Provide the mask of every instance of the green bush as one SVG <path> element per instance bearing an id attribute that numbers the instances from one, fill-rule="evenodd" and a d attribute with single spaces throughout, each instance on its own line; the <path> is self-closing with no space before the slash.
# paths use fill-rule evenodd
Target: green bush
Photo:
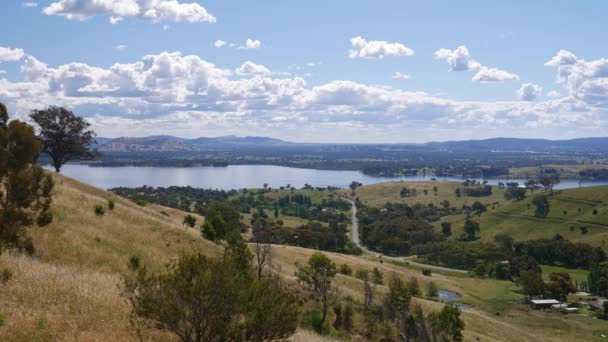
<path id="1" fill-rule="evenodd" d="M 94 209 L 95 213 L 97 216 L 101 216 L 105 214 L 105 210 L 102 205 L 95 205 Z"/>
<path id="2" fill-rule="evenodd" d="M 322 315 L 320 311 L 316 310 L 312 310 L 303 313 L 301 319 L 301 325 L 305 328 L 311 329 L 319 333 L 323 333 L 329 330 L 328 325 L 322 326 Z"/>
<path id="3" fill-rule="evenodd" d="M 339 271 L 340 273 L 345 275 L 350 276 L 352 275 L 352 271 L 351 267 L 346 264 L 342 264 L 339 269 Z"/>
<path id="4" fill-rule="evenodd" d="M 427 295 L 429 297 L 433 298 L 438 296 L 438 290 L 434 282 L 430 282 L 428 286 Z"/>
<path id="5" fill-rule="evenodd" d="M 115 201 L 111 199 L 109 199 L 108 202 L 108 207 L 111 211 L 112 210 L 115 208 Z"/>
<path id="6" fill-rule="evenodd" d="M 139 199 L 135 201 L 136 204 L 143 207 L 144 205 L 145 207 L 148 203 L 148 201 L 141 199 Z"/>
<path id="7" fill-rule="evenodd" d="M 6 284 L 11 278 L 12 280 L 13 275 L 12 271 L 7 268 L 6 268 L 4 269 L 3 269 L 1 274 L 0 277 L 2 284 Z"/>
<path id="8" fill-rule="evenodd" d="M 138 270 L 140 266 L 141 262 L 141 258 L 137 255 L 131 255 L 129 259 L 129 267 L 133 270 Z"/>
<path id="9" fill-rule="evenodd" d="M 432 273 L 431 269 L 425 268 L 423 269 L 422 270 L 422 274 L 426 276 L 431 276 L 432 274 Z"/>

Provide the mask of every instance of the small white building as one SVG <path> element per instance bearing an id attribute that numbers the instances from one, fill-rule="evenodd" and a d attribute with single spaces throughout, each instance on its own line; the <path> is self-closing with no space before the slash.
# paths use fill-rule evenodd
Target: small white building
<path id="1" fill-rule="evenodd" d="M 561 304 L 560 302 L 554 299 L 534 299 L 536 300 L 531 300 L 531 307 L 534 309 L 548 309 L 552 308 L 552 306 Z"/>

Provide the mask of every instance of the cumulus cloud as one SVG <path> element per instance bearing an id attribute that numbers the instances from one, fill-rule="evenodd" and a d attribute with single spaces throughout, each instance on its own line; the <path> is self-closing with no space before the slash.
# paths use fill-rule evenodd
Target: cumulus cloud
<path id="1" fill-rule="evenodd" d="M 261 41 L 259 40 L 255 40 L 248 38 L 245 43 L 245 45 L 240 47 L 242 49 L 259 49 L 261 46 Z"/>
<path id="2" fill-rule="evenodd" d="M 477 73 L 473 76 L 472 80 L 475 81 L 484 83 L 493 82 L 516 81 L 519 80 L 518 75 L 502 70 L 494 68 L 481 67 Z"/>
<path id="3" fill-rule="evenodd" d="M 440 59 L 446 61 L 450 67 L 450 71 L 457 71 L 476 70 L 481 68 L 481 64 L 473 60 L 470 55 L 469 50 L 464 46 L 460 46 L 453 50 L 442 48 L 438 50 L 434 53 L 436 59 Z"/>
<path id="4" fill-rule="evenodd" d="M 568 65 L 575 64 L 577 60 L 577 56 L 572 53 L 566 50 L 560 50 L 557 54 L 544 64 L 546 66 L 551 66 L 555 67 L 564 65 Z"/>
<path id="5" fill-rule="evenodd" d="M 116 50 L 121 51 L 122 51 L 126 50 L 128 46 L 123 44 L 118 44 L 120 45 L 116 45 L 115 48 Z"/>
<path id="6" fill-rule="evenodd" d="M 42 11 L 47 15 L 63 16 L 68 19 L 79 20 L 83 20 L 100 15 L 105 15 L 110 16 L 111 23 L 116 23 L 125 17 L 131 17 L 154 22 L 163 22 L 167 21 L 178 22 L 203 22 L 212 23 L 216 22 L 216 18 L 203 7 L 196 2 L 186 3 L 180 2 L 176 0 L 59 0 L 51 4 Z"/>
<path id="7" fill-rule="evenodd" d="M 462 45 L 453 50 L 442 48 L 438 50 L 434 53 L 436 59 L 447 61 L 451 71 L 474 71 L 476 72 L 472 78 L 473 81 L 485 83 L 494 82 L 515 81 L 519 79 L 518 75 L 497 68 L 487 67 L 476 61 L 472 58 L 468 49 L 466 46 Z"/>
<path id="8" fill-rule="evenodd" d="M 34 8 L 38 6 L 38 3 L 34 2 L 22 2 L 22 6 L 25 7 L 30 8 Z"/>
<path id="9" fill-rule="evenodd" d="M 361 132 L 374 132 L 376 139 L 402 140 L 403 134 L 421 134 L 421 140 L 429 140 L 434 127 L 440 127 L 444 136 L 448 131 L 460 134 L 488 134 L 493 130 L 500 134 L 505 127 L 521 127 L 520 132 L 536 132 L 540 126 L 543 132 L 576 124 L 578 134 L 608 127 L 608 112 L 572 96 L 536 102 L 516 101 L 507 102 L 457 101 L 417 91 L 406 91 L 385 86 L 364 84 L 347 80 L 336 80 L 308 87 L 304 78 L 274 74 L 264 66 L 246 61 L 235 70 L 225 69 L 194 55 L 184 55 L 179 52 L 162 52 L 154 55 L 147 55 L 130 63 L 118 63 L 106 68 L 79 63 L 50 66 L 29 55 L 24 58 L 21 68 L 21 81 L 12 81 L 0 78 L 0 97 L 17 116 L 26 116 L 29 110 L 53 104 L 69 107 L 89 119 L 100 135 L 151 134 L 203 135 L 207 132 L 215 134 L 224 133 L 245 134 L 254 130 L 258 133 L 301 135 L 302 139 L 338 140 L 345 136 L 362 142 Z"/>
<path id="10" fill-rule="evenodd" d="M 234 71 L 239 75 L 267 75 L 271 73 L 269 69 L 262 65 L 256 64 L 250 61 L 246 61 L 238 68 Z"/>
<path id="11" fill-rule="evenodd" d="M 525 83 L 521 85 L 521 87 L 517 90 L 517 94 L 520 99 L 524 101 L 533 101 L 537 99 L 541 94 L 542 93 L 542 89 L 539 85 L 531 83 Z"/>
<path id="12" fill-rule="evenodd" d="M 360 36 L 351 38 L 351 42 L 352 48 L 349 52 L 349 58 L 374 58 L 381 59 L 388 56 L 413 56 L 415 51 L 401 43 L 396 42 L 392 43 L 385 41 L 375 41 L 377 40 L 368 41 Z"/>
<path id="13" fill-rule="evenodd" d="M 226 45 L 228 43 L 222 40 L 217 40 L 214 42 L 214 46 L 217 48 L 220 48 Z"/>
<path id="14" fill-rule="evenodd" d="M 565 87 L 568 95 L 589 105 L 599 107 L 608 108 L 608 58 L 602 58 L 590 61 L 579 59 L 571 52 L 565 50 L 561 50 L 544 65 L 557 67 L 557 81 Z"/>
<path id="15" fill-rule="evenodd" d="M 552 90 L 547 93 L 547 96 L 552 97 L 560 97 L 561 95 L 558 91 Z"/>
<path id="16" fill-rule="evenodd" d="M 392 77 L 394 79 L 404 79 L 402 80 L 410 79 L 410 75 L 402 73 L 398 71 L 394 73 Z"/>
<path id="17" fill-rule="evenodd" d="M 12 62 L 19 61 L 24 55 L 25 54 L 23 49 L 17 48 L 4 47 L 0 47 L 0 62 Z"/>

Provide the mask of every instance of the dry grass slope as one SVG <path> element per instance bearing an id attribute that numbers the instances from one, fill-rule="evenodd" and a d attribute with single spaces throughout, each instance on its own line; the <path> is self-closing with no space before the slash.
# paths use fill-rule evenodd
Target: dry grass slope
<path id="1" fill-rule="evenodd" d="M 197 250 L 209 255 L 221 254 L 221 248 L 202 239 L 198 230 L 184 228 L 181 223 L 185 213 L 154 205 L 143 207 L 109 193 L 61 176 L 56 176 L 57 184 L 53 209 L 56 221 L 48 227 L 30 230 L 39 252 L 35 258 L 6 253 L 0 257 L 0 268 L 10 268 L 15 276 L 5 285 L 0 285 L 0 313 L 3 323 L 0 329 L 0 341 L 15 341 L 51 340 L 66 341 L 128 341 L 137 340 L 129 321 L 129 307 L 120 295 L 121 273 L 127 271 L 127 260 L 132 255 L 139 255 L 146 264 L 157 270 L 184 250 Z M 355 270 L 378 267 L 387 279 L 392 273 L 405 279 L 416 277 L 424 290 L 431 279 L 442 289 L 448 289 L 463 294 L 463 301 L 476 305 L 476 309 L 462 312 L 466 325 L 465 337 L 467 341 L 503 341 L 592 340 L 600 324 L 583 317 L 548 315 L 523 309 L 512 309 L 513 286 L 509 283 L 434 274 L 430 277 L 421 276 L 420 271 L 387 263 L 380 263 L 378 259 L 366 256 L 360 257 L 327 253 L 338 265 L 347 264 Z M 289 287 L 299 289 L 294 280 L 295 262 L 304 262 L 315 251 L 298 247 L 276 246 L 275 264 Z M 337 279 L 342 296 L 350 296 L 357 301 L 362 301 L 362 282 L 356 278 L 339 275 Z M 159 331 L 145 330 L 143 336 L 146 341 L 172 341 L 175 337 Z M 108 197 L 116 200 L 116 208 L 100 217 L 94 215 L 93 205 L 106 205 Z M 328 339 L 300 330 L 291 340 L 296 341 L 328 341 Z M 427 311 L 440 309 L 443 304 L 423 299 L 415 299 Z M 355 321 L 355 329 L 362 329 L 362 322 Z M 495 307 L 503 311 L 501 316 L 495 316 Z M 380 293 L 385 292 L 387 287 L 380 287 Z M 313 304 L 309 300 L 304 306 L 308 307 Z M 365 339 L 355 336 L 356 341 Z"/>

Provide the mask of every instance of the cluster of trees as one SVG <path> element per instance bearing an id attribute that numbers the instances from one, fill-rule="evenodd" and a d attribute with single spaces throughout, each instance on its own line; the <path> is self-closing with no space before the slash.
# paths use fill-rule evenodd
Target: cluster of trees
<path id="1" fill-rule="evenodd" d="M 194 188 L 189 186 L 151 187 L 145 186 L 132 188 L 120 187 L 109 190 L 123 197 L 128 198 L 134 201 L 144 201 L 154 203 L 188 212 L 195 212 L 205 216 L 207 206 L 212 202 L 225 202 L 229 197 L 237 192 L 233 190 L 230 191 L 207 189 Z"/>
<path id="2" fill-rule="evenodd" d="M 313 222 L 296 227 L 284 227 L 282 221 L 260 216 L 255 212 L 252 221 L 253 241 L 276 244 L 291 245 L 327 251 L 358 255 L 363 251 L 351 242 L 347 237 L 347 224 L 331 221 L 328 227 Z"/>
<path id="3" fill-rule="evenodd" d="M 588 278 L 587 284 L 590 292 L 603 297 L 608 297 L 608 263 L 606 262 L 594 264 L 591 268 Z"/>
<path id="4" fill-rule="evenodd" d="M 594 247 L 585 243 L 574 243 L 565 239 L 557 234 L 553 239 L 540 239 L 515 242 L 513 246 L 513 255 L 518 256 L 530 256 L 542 264 L 564 266 L 564 267 L 589 269 L 594 265 L 602 262 L 606 260 L 606 253 L 599 247 Z"/>
<path id="5" fill-rule="evenodd" d="M 209 258 L 199 253 L 184 254 L 175 262 L 169 265 L 164 273 L 156 274 L 151 272 L 145 267 L 134 266 L 138 270 L 125 277 L 125 296 L 132 305 L 136 325 L 141 326 L 151 326 L 172 332 L 183 341 L 263 341 L 283 339 L 292 335 L 297 328 L 299 313 L 299 304 L 297 295 L 284 287 L 277 276 L 270 270 L 255 273 L 252 255 L 238 234 L 228 236 L 228 244 L 222 258 Z M 263 268 L 271 249 L 266 250 L 256 255 L 256 267 L 260 265 L 260 256 L 264 255 Z"/>
<path id="6" fill-rule="evenodd" d="M 420 306 L 412 304 L 412 297 L 420 294 L 420 289 L 415 277 L 408 284 L 394 275 L 388 282 L 389 292 L 379 300 L 376 295 L 376 287 L 384 283 L 382 274 L 376 267 L 370 278 L 369 272 L 358 272 L 358 278 L 362 280 L 364 295 L 363 313 L 366 337 L 371 339 L 378 331 L 379 326 L 383 327 L 383 340 L 392 340 L 420 342 L 441 341 L 463 341 L 464 322 L 460 316 L 460 310 L 456 307 L 449 305 L 444 306 L 441 311 L 425 315 Z M 334 278 L 337 272 L 336 266 L 331 259 L 321 253 L 315 253 L 309 259 L 307 263 L 303 265 L 297 264 L 296 276 L 299 283 L 309 290 L 321 306 L 321 313 L 313 326 L 320 331 L 328 330 L 326 323 L 330 307 L 334 307 L 335 319 L 334 326 L 348 330 L 352 324 L 352 320 L 348 305 L 343 313 L 342 307 L 338 301 L 339 297 L 338 288 L 334 282 Z"/>
<path id="7" fill-rule="evenodd" d="M 443 242 L 434 242 L 416 246 L 412 249 L 412 253 L 424 258 L 428 263 L 463 269 L 475 270 L 481 264 L 489 270 L 483 272 L 488 275 L 490 267 L 496 268 L 496 263 L 511 260 L 515 258 L 532 258 L 536 263 L 574 268 L 590 269 L 595 265 L 607 260 L 606 254 L 601 248 L 582 243 L 574 243 L 564 239 L 558 235 L 552 239 L 540 239 L 514 242 L 511 237 L 505 234 L 498 234 L 496 238 L 497 243 L 483 242 L 476 241 L 472 242 L 457 241 Z M 512 273 L 511 277 L 516 277 L 518 273 Z"/>
<path id="8" fill-rule="evenodd" d="M 477 185 L 473 186 L 469 186 L 467 182 L 464 188 L 457 188 L 455 191 L 455 195 L 458 197 L 464 196 L 473 197 L 486 197 L 492 195 L 492 186 L 488 185 L 482 185 L 484 186 Z"/>
<path id="9" fill-rule="evenodd" d="M 383 209 L 367 207 L 362 207 L 358 212 L 360 228 L 360 236 L 363 243 L 371 249 L 390 255 L 409 255 L 412 247 L 430 242 L 444 240 L 445 236 L 441 233 L 435 232 L 432 225 L 428 223 L 427 217 L 438 218 L 445 209 L 433 206 L 428 206 L 418 205 L 410 206 L 406 204 L 387 204 Z"/>

